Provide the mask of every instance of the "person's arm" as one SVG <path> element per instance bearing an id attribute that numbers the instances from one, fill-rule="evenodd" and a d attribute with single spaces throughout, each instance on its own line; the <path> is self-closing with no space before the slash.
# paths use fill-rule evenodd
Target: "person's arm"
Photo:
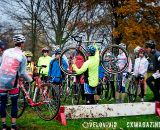
<path id="1" fill-rule="evenodd" d="M 89 65 L 89 61 L 88 60 L 85 62 L 84 63 L 80 69 L 79 70 L 75 64 L 72 65 L 73 70 L 78 74 L 81 74 L 86 71 Z"/>
<path id="2" fill-rule="evenodd" d="M 132 62 L 130 57 L 129 59 L 128 72 L 130 73 L 132 70 Z"/>
<path id="3" fill-rule="evenodd" d="M 63 67 L 66 71 L 68 69 L 68 65 L 65 59 L 63 59 L 62 62 Z"/>
<path id="4" fill-rule="evenodd" d="M 24 56 L 20 65 L 19 74 L 20 72 L 20 77 L 26 78 L 25 79 L 29 82 L 33 81 L 32 80 L 32 79 L 27 73 L 26 68 L 27 64 L 27 60 L 25 56 Z"/>
<path id="5" fill-rule="evenodd" d="M 48 76 L 51 76 L 52 70 L 51 71 L 52 65 L 52 61 L 53 63 L 52 59 L 49 65 Z"/>

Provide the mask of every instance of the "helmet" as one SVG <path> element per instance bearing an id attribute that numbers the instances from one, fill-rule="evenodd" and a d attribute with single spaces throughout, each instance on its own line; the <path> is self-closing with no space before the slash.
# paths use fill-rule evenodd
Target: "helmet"
<path id="1" fill-rule="evenodd" d="M 146 48 L 156 49 L 155 48 L 156 44 L 154 40 L 150 40 L 145 43 L 146 44 Z"/>
<path id="2" fill-rule="evenodd" d="M 3 51 L 5 48 L 5 43 L 4 42 L 0 40 L 0 47 Z"/>
<path id="3" fill-rule="evenodd" d="M 87 48 L 87 52 L 91 55 L 95 55 L 96 49 L 93 45 L 89 45 Z"/>
<path id="4" fill-rule="evenodd" d="M 24 53 L 26 57 L 32 57 L 33 56 L 32 52 L 28 51 L 25 51 Z"/>
<path id="5" fill-rule="evenodd" d="M 43 49 L 42 47 L 42 52 L 47 51 L 49 51 L 49 48 L 48 47 L 44 47 Z"/>
<path id="6" fill-rule="evenodd" d="M 142 48 L 141 47 L 138 51 L 138 53 L 145 53 L 145 50 Z"/>
<path id="7" fill-rule="evenodd" d="M 20 34 L 17 34 L 19 35 L 15 35 L 13 38 L 13 41 L 16 43 L 24 43 L 26 40 L 24 36 Z"/>
<path id="8" fill-rule="evenodd" d="M 59 48 L 57 48 L 54 52 L 55 55 L 60 54 L 61 54 L 61 49 Z"/>
<path id="9" fill-rule="evenodd" d="M 126 45 L 124 43 L 120 43 L 119 46 L 120 46 L 125 49 L 126 49 Z"/>
<path id="10" fill-rule="evenodd" d="M 140 50 L 141 48 L 142 47 L 138 46 L 134 49 L 134 53 L 138 53 L 139 52 L 139 48 Z"/>

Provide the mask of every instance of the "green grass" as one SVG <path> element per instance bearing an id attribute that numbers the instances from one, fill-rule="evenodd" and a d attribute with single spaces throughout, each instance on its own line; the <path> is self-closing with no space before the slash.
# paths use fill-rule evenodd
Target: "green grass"
<path id="1" fill-rule="evenodd" d="M 83 127 L 83 124 L 87 123 L 85 122 L 89 123 L 98 122 L 96 123 L 104 122 L 102 123 L 111 122 L 116 122 L 117 124 L 116 130 L 121 129 L 121 130 L 124 129 L 124 130 L 128 129 L 135 129 L 139 130 L 141 128 L 127 128 L 127 122 L 138 122 L 136 121 L 145 122 L 160 122 L 160 118 L 154 115 L 135 116 L 129 117 L 113 117 L 107 118 L 89 119 L 83 119 L 71 120 L 67 120 L 67 126 L 64 126 L 62 125 L 58 122 L 54 120 L 52 121 L 44 121 L 39 118 L 32 110 L 33 109 L 30 109 L 26 111 L 22 117 L 17 120 L 17 124 L 20 130 L 81 130 L 88 129 Z M 95 129 L 106 130 L 109 128 L 87 128 L 90 129 Z M 108 129 L 112 129 L 114 128 L 110 128 Z M 147 130 L 146 127 L 145 130 Z"/>
<path id="2" fill-rule="evenodd" d="M 99 123 L 112 122 L 116 122 L 117 124 L 116 130 L 132 130 L 137 129 L 135 130 L 146 129 L 144 130 L 151 129 L 155 129 L 153 128 L 127 128 L 127 122 L 138 122 L 136 121 L 143 122 L 160 122 L 160 118 L 155 115 L 147 115 L 139 116 L 121 117 L 112 117 L 106 118 L 88 119 L 81 119 L 67 120 L 67 126 L 65 126 L 61 125 L 58 121 L 52 120 L 54 121 L 44 121 L 38 117 L 32 108 L 27 108 L 22 117 L 17 120 L 17 126 L 18 126 L 20 130 L 84 130 L 88 129 L 82 126 L 86 123 L 91 124 L 94 122 Z M 147 101 L 153 97 L 152 93 L 148 87 L 147 90 L 147 95 L 145 101 Z M 99 130 L 109 130 L 114 128 L 100 128 L 92 127 L 93 128 L 87 128 L 91 130 L 93 129 Z M 99 102 L 103 104 L 115 103 L 115 101 L 107 101 L 104 99 Z M 61 103 L 64 104 L 71 104 L 71 101 L 68 101 L 71 99 L 67 98 L 70 99 L 66 102 L 68 103 Z M 10 119 L 7 119 L 8 124 L 10 123 Z M 124 100 L 127 101 L 127 98 Z M 140 100 L 139 98 L 138 100 Z M 0 127 L 1 129 L 1 125 Z M 159 128 L 160 130 L 160 127 Z"/>

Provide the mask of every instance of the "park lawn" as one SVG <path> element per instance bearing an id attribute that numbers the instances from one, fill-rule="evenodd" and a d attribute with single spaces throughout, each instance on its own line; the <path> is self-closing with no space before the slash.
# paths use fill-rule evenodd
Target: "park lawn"
<path id="1" fill-rule="evenodd" d="M 62 125 L 58 122 L 54 120 L 52 121 L 44 121 L 38 117 L 32 108 L 27 108 L 22 117 L 20 117 L 17 121 L 17 125 L 19 129 L 20 130 L 83 130 L 88 129 L 83 127 L 83 124 L 87 122 L 87 123 L 94 122 L 98 123 L 103 122 L 101 123 L 110 122 L 116 122 L 117 124 L 116 130 L 131 130 L 137 129 L 136 130 L 144 129 L 146 130 L 150 128 L 127 128 L 127 122 L 132 122 L 130 121 L 137 122 L 160 122 L 160 117 L 158 117 L 155 115 L 145 115 L 139 116 L 121 117 L 110 117 L 106 118 L 88 119 L 78 119 L 74 120 L 68 119 L 67 122 L 67 126 L 64 126 Z M 153 96 L 152 93 L 148 87 L 147 90 L 147 94 L 145 100 L 146 101 L 150 100 L 152 97 Z M 106 101 L 105 99 L 100 101 L 100 104 L 104 104 L 115 103 L 115 99 L 114 101 Z M 112 128 L 94 128 L 95 129 L 109 130 L 114 128 Z M 125 102 L 127 102 L 127 98 L 126 96 Z M 67 104 L 71 104 L 71 102 L 67 102 Z M 92 128 L 88 128 L 91 130 L 94 129 Z M 9 122 L 9 119 L 6 120 Z M 140 97 L 138 100 L 140 101 Z M 155 128 L 151 128 L 149 129 L 153 129 Z M 63 102 L 62 104 L 64 104 Z M 1 125 L 0 127 L 1 129 Z M 160 130 L 160 127 L 159 128 Z"/>

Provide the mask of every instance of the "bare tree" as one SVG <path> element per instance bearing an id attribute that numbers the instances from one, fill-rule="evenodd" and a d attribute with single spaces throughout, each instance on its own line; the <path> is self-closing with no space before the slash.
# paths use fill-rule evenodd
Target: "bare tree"
<path id="1" fill-rule="evenodd" d="M 46 0 L 45 6 L 45 10 L 46 14 L 45 17 L 41 18 L 41 20 L 39 20 L 43 26 L 44 29 L 46 30 L 48 38 L 49 38 L 52 43 L 52 44 L 59 45 L 63 48 L 64 44 L 68 41 L 69 37 L 75 33 L 75 30 L 77 22 L 82 16 L 82 13 L 80 17 L 80 10 L 82 5 L 80 0 Z M 71 24 L 70 28 L 68 31 L 68 26 L 70 22 Z"/>

